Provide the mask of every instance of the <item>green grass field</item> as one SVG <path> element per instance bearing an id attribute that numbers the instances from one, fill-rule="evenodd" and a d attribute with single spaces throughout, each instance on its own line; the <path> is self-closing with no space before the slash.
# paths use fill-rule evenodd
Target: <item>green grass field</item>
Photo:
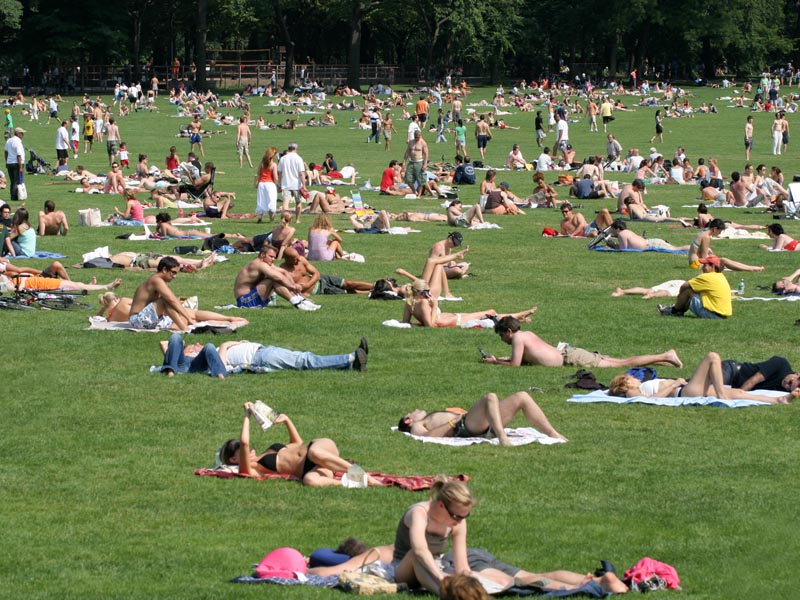
<path id="1" fill-rule="evenodd" d="M 282 302 L 274 309 L 241 312 L 252 322 L 234 337 L 323 353 L 351 352 L 364 334 L 370 341 L 369 372 L 294 372 L 232 377 L 222 382 L 198 375 L 167 378 L 147 371 L 161 360 L 157 342 L 168 335 L 88 332 L 86 314 L 1 312 L 4 345 L 0 494 L 4 513 L 0 569 L 7 598 L 333 598 L 337 591 L 228 584 L 274 547 L 290 545 L 306 553 L 354 534 L 371 544 L 390 543 L 403 509 L 426 496 L 394 489 L 341 490 L 304 488 L 295 483 L 198 478 L 192 470 L 212 465 L 216 448 L 241 430 L 242 402 L 262 399 L 291 416 L 304 438 L 334 437 L 343 455 L 373 470 L 401 474 L 469 473 L 478 502 L 469 521 L 469 543 L 530 570 L 595 570 L 599 559 L 609 559 L 623 570 L 645 555 L 675 565 L 683 581 L 682 598 L 796 598 L 790 565 L 800 552 L 797 539 L 798 407 L 732 409 L 566 404 L 565 377 L 575 369 L 507 368 L 480 364 L 478 346 L 498 355 L 508 350 L 492 332 L 475 330 L 397 330 L 381 326 L 384 319 L 400 318 L 403 305 L 349 297 L 321 297 L 322 311 L 302 314 Z M 557 227 L 560 212 L 533 209 L 524 217 L 492 217 L 504 230 L 464 232 L 475 277 L 451 285 L 464 302 L 453 310 L 540 308 L 530 327 L 551 344 L 561 340 L 619 357 L 676 348 L 687 367 L 658 369 L 663 376 L 688 376 L 709 350 L 740 360 L 762 360 L 779 353 L 800 366 L 793 303 L 735 302 L 735 317 L 719 322 L 659 317 L 655 301 L 609 297 L 615 286 L 648 285 L 691 276 L 684 255 L 589 253 L 585 240 L 540 238 L 543 226 Z M 457 449 L 417 443 L 388 430 L 411 408 L 468 407 L 488 390 L 504 395 L 533 386 L 545 389 L 535 397 L 557 429 L 572 441 L 565 445 L 511 449 L 482 446 Z M 337 112 L 338 127 L 254 132 L 254 163 L 266 146 L 298 141 L 304 160 L 318 162 L 330 151 L 342 165 L 354 160 L 363 181 L 377 182 L 389 158 L 401 158 L 406 124 L 397 119 L 392 153 L 364 142 L 368 133 L 351 129 L 352 112 Z M 107 244 L 113 251 L 170 251 L 175 243 L 116 240 L 123 228 L 79 228 L 77 209 L 97 206 L 107 215 L 120 197 L 75 195 L 48 176 L 28 177 L 32 222 L 45 199 L 54 199 L 73 224 L 68 238 L 39 238 L 39 249 L 67 254 L 64 264 L 78 263 L 82 253 Z M 690 158 L 716 156 L 726 176 L 745 165 L 741 141 L 746 112 L 718 100 L 719 114 L 665 121 L 665 143 L 658 148 L 668 157 L 682 144 Z M 420 223 L 421 233 L 404 236 L 344 236 L 345 249 L 363 254 L 367 262 L 321 264 L 321 271 L 370 282 L 401 267 L 420 272 L 429 246 L 448 234 L 446 225 Z M 159 99 L 160 113 L 134 113 L 119 122 L 132 157 L 145 152 L 158 167 L 173 143 L 185 157 L 189 141 L 173 137 L 186 119 L 173 118 L 174 108 Z M 237 192 L 235 212 L 254 212 L 253 171 L 237 167 L 234 127 L 204 141 L 206 156 L 218 166 L 217 189 Z M 231 302 L 234 277 L 249 256 L 230 256 L 230 261 L 196 274 L 179 276 L 172 286 L 179 295 L 198 295 L 203 309 Z M 766 253 L 753 241 L 717 241 L 717 253 L 767 268 L 763 273 L 744 273 L 748 296 L 798 267 L 791 253 Z M 485 162 L 499 166 L 515 141 L 528 159 L 536 158 L 532 113 L 504 117 L 520 130 L 496 131 Z M 646 155 L 653 128 L 652 108 L 618 114 L 611 130 L 626 148 L 636 146 Z M 800 168 L 794 141 L 777 163 L 770 154 L 769 114 L 756 114 L 756 145 L 752 162 L 780 165 L 789 180 Z M 673 216 L 693 216 L 697 187 L 649 186 L 646 203 L 670 205 Z M 53 163 L 56 125 L 32 124 L 15 112 L 15 124 L 28 128 L 24 144 Z M 579 156 L 605 152 L 605 136 L 573 122 L 570 136 Z M 364 192 L 364 200 L 376 208 L 438 210 L 438 202 L 394 199 Z M 685 245 L 694 232 L 655 224 L 633 225 L 634 231 Z M 718 209 L 714 215 L 741 222 L 770 224 L 772 217 L 753 210 Z M 99 147 L 77 161 L 94 172 L 107 169 L 106 153 Z M 530 173 L 501 173 L 520 196 L 530 193 Z M 231 220 L 213 230 L 260 234 L 266 226 Z M 432 158 L 453 157 L 453 144 L 434 145 L 435 134 L 426 134 Z M 122 294 L 131 295 L 146 273 L 124 272 Z M 257 449 L 286 438 L 281 430 L 254 436 Z M 74 280 L 109 279 L 110 271 L 72 271 Z M 256 98 L 252 116 L 283 122 Z M 477 186 L 459 190 L 465 205 L 478 201 Z M 700 89 L 693 102 L 712 101 L 719 90 Z M 584 202 L 587 217 L 612 200 Z M 597 369 L 598 378 L 607 384 L 618 371 Z M 797 223 L 784 222 L 789 235 L 800 236 Z M 489 98 L 493 90 L 481 89 L 469 98 Z M 305 234 L 312 218 L 306 216 L 298 232 Z M 470 128 L 468 150 L 477 156 Z M 200 334 L 198 341 L 227 339 Z M 734 288 L 741 275 L 727 274 Z"/>

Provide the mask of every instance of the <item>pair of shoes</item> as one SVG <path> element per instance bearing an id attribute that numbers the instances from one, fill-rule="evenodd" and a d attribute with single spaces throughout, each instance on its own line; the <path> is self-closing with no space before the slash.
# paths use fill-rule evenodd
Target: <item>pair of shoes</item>
<path id="1" fill-rule="evenodd" d="M 304 311 L 316 311 L 322 308 L 321 306 L 314 303 L 307 299 L 305 299 L 293 304 L 294 308 Z"/>
<path id="2" fill-rule="evenodd" d="M 664 305 L 658 304 L 657 308 L 659 312 L 662 316 L 669 316 L 682 317 L 684 313 L 683 312 L 679 312 L 674 309 L 674 305 Z"/>
<path id="3" fill-rule="evenodd" d="M 367 353 L 362 347 L 356 348 L 354 360 L 352 364 L 352 369 L 357 371 L 363 372 L 367 370 L 367 363 L 368 357 Z"/>
<path id="4" fill-rule="evenodd" d="M 362 337 L 360 341 L 360 343 L 358 347 L 359 348 L 363 350 L 366 355 L 369 351 L 368 344 L 366 337 Z"/>

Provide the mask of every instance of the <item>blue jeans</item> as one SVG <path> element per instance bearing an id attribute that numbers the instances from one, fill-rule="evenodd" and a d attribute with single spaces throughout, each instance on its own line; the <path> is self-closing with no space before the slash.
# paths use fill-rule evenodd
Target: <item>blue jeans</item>
<path id="1" fill-rule="evenodd" d="M 252 366 L 265 367 L 269 370 L 284 370 L 288 369 L 295 370 L 322 369 L 351 369 L 352 365 L 349 354 L 320 356 L 309 352 L 295 351 L 273 346 L 264 346 L 257 351 L 253 359 Z"/>
<path id="2" fill-rule="evenodd" d="M 691 298 L 689 309 L 690 311 L 700 318 L 711 319 L 723 319 L 720 315 L 712 312 L 703 307 L 701 296 L 698 293 Z"/>
<path id="3" fill-rule="evenodd" d="M 179 333 L 173 333 L 169 340 L 161 371 L 170 370 L 176 373 L 209 373 L 213 378 L 221 374 L 226 376 L 227 372 L 224 364 L 221 360 L 215 346 L 208 342 L 195 357 L 185 356 L 184 351 L 184 339 Z"/>

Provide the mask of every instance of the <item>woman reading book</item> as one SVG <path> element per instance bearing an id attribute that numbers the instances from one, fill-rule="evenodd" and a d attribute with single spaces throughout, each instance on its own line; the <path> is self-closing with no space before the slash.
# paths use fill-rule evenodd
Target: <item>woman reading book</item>
<path id="1" fill-rule="evenodd" d="M 224 464 L 238 465 L 239 473 L 249 475 L 282 474 L 295 476 L 305 485 L 317 487 L 342 485 L 341 480 L 335 477 L 335 472 L 347 472 L 352 465 L 340 457 L 338 449 L 334 441 L 327 438 L 317 438 L 306 444 L 300 436 L 291 420 L 282 413 L 275 419 L 274 424 L 285 424 L 289 435 L 289 444 L 274 443 L 264 453 L 258 454 L 250 445 L 250 420 L 254 403 L 246 402 L 244 406 L 245 414 L 240 438 L 228 440 L 220 450 L 220 458 Z M 381 486 L 379 482 L 370 477 L 367 481 L 369 485 Z"/>

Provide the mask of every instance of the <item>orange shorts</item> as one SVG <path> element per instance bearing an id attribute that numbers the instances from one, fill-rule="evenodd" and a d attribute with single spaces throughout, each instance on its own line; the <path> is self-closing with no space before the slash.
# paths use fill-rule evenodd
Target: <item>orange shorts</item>
<path id="1" fill-rule="evenodd" d="M 12 278 L 16 286 L 19 284 L 18 280 L 21 280 L 20 288 L 37 291 L 48 291 L 60 289 L 61 279 L 54 278 L 35 276 L 29 277 L 16 277 Z"/>

